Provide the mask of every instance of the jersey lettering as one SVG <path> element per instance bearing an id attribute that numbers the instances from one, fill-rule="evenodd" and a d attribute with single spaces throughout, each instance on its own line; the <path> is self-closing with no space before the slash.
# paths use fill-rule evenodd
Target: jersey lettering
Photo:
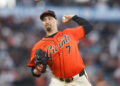
<path id="1" fill-rule="evenodd" d="M 47 55 L 49 58 L 52 63 L 52 55 L 55 54 L 58 50 L 56 46 L 49 45 L 47 49 Z"/>
<path id="2" fill-rule="evenodd" d="M 53 56 L 52 55 L 56 53 L 58 50 L 57 46 L 53 45 L 49 45 L 47 49 L 47 55 L 51 61 L 52 63 L 52 58 Z M 66 35 L 65 35 L 60 39 L 63 40 L 59 43 L 58 44 L 59 48 L 61 49 L 64 45 L 70 41 L 70 37 Z M 68 48 L 69 49 L 68 52 L 70 55 L 70 46 L 66 46 L 66 50 Z"/>
<path id="3" fill-rule="evenodd" d="M 66 35 L 64 35 L 61 42 L 59 44 L 60 49 L 61 48 L 67 43 L 70 41 L 70 37 Z"/>

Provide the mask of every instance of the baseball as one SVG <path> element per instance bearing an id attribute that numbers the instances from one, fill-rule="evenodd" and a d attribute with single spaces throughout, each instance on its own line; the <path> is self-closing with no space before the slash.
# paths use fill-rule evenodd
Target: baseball
<path id="1" fill-rule="evenodd" d="M 63 15 L 62 20 L 62 22 L 65 23 L 66 21 L 66 19 Z"/>
<path id="2" fill-rule="evenodd" d="M 65 17 L 63 15 L 62 19 L 65 20 Z"/>

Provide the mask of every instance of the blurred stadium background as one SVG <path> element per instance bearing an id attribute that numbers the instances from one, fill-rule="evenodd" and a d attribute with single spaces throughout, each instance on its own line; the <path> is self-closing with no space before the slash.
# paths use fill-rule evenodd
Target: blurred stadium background
<path id="1" fill-rule="evenodd" d="M 27 67 L 27 63 L 30 57 L 30 54 L 32 46 L 45 35 L 39 16 L 44 10 L 49 9 L 53 10 L 56 12 L 58 20 L 60 21 L 58 26 L 60 31 L 67 27 L 72 27 L 76 26 L 76 23 L 72 22 L 71 22 L 67 24 L 66 25 L 61 23 L 61 17 L 65 14 L 76 14 L 90 21 L 90 23 L 94 26 L 94 30 L 89 34 L 87 38 L 81 41 L 80 40 L 79 47 L 80 51 L 86 66 L 86 70 L 88 74 L 90 80 L 93 85 L 94 86 L 120 86 L 120 0 L 39 0 L 5 0 L 0 0 L 0 86 L 48 86 L 49 82 L 49 78 L 48 78 L 47 74 L 42 75 L 41 77 L 36 79 L 37 78 L 32 77 L 30 69 Z"/>

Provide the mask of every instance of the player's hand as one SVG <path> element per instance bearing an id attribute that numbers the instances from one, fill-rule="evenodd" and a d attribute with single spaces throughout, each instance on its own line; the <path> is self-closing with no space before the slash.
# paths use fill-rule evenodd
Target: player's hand
<path id="1" fill-rule="evenodd" d="M 34 69 L 33 72 L 35 75 L 41 75 L 41 72 L 36 69 Z"/>
<path id="2" fill-rule="evenodd" d="M 44 73 L 46 70 L 47 66 L 48 58 L 46 54 L 43 50 L 39 49 L 37 51 L 36 49 L 35 56 L 35 68 L 37 69 L 42 73 Z"/>
<path id="3" fill-rule="evenodd" d="M 43 65 L 41 64 L 42 65 L 37 65 L 33 71 L 33 73 L 37 75 L 41 75 L 41 71 L 43 70 Z"/>
<path id="4" fill-rule="evenodd" d="M 64 15 L 62 18 L 62 23 L 64 23 L 64 24 L 69 22 L 73 19 L 71 18 L 75 15 Z"/>

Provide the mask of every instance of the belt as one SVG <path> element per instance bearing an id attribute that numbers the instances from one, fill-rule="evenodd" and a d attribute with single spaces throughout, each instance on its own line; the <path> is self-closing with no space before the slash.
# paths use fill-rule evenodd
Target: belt
<path id="1" fill-rule="evenodd" d="M 63 79 L 65 78 L 60 78 L 60 80 L 68 83 L 74 80 L 76 77 L 77 76 L 81 77 L 81 76 L 85 74 L 84 68 L 80 73 L 70 78 L 67 78 Z"/>

